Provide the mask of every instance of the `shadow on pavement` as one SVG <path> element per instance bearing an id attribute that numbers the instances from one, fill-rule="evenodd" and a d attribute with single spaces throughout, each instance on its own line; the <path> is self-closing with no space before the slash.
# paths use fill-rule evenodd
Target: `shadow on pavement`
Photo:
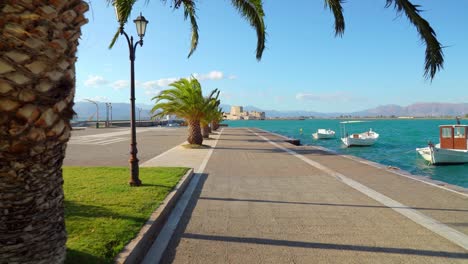
<path id="1" fill-rule="evenodd" d="M 413 207 L 392 207 L 373 205 L 366 205 L 344 204 L 336 204 L 324 203 L 302 202 L 286 201 L 266 200 L 244 199 L 229 198 L 207 197 L 199 197 L 199 199 L 204 200 L 228 201 L 231 202 L 248 202 L 267 203 L 290 204 L 305 205 L 322 206 L 345 207 L 371 208 L 388 209 L 396 208 L 401 209 L 409 209 L 439 211 L 465 212 L 468 212 L 468 210 L 460 209 L 435 208 Z M 456 225 L 462 225 L 460 224 L 453 224 Z M 464 225 L 468 225 L 468 223 Z"/>
<path id="2" fill-rule="evenodd" d="M 436 251 L 415 249 L 403 248 L 377 247 L 356 245 L 337 244 L 325 243 L 307 242 L 284 240 L 279 240 L 260 238 L 237 237 L 210 235 L 196 234 L 186 233 L 188 234 L 183 234 L 183 238 L 206 240 L 214 241 L 242 243 L 268 245 L 305 248 L 333 250 L 342 250 L 366 252 L 411 255 L 438 257 L 461 259 L 468 259 L 468 253 L 462 253 L 442 251 Z"/>
<path id="3" fill-rule="evenodd" d="M 199 181 L 186 208 L 183 214 L 175 232 L 173 235 L 163 256 L 161 259 L 160 263 L 172 263 L 174 259 L 176 252 L 177 246 L 179 245 L 180 241 L 184 234 L 194 209 L 196 206 L 204 185 L 208 176 L 208 173 L 201 173 Z"/>

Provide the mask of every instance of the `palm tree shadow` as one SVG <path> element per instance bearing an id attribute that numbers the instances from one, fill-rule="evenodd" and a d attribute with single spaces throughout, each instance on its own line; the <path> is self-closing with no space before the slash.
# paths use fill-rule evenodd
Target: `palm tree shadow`
<path id="1" fill-rule="evenodd" d="M 107 260 L 104 258 L 89 254 L 88 253 L 72 249 L 67 248 L 66 255 L 65 264 L 84 264 L 82 263 L 91 264 L 103 264 L 112 263 L 112 260 Z"/>
<path id="2" fill-rule="evenodd" d="M 115 218 L 126 219 L 134 221 L 142 222 L 144 223 L 147 219 L 145 218 L 129 216 L 120 214 L 113 211 L 104 207 L 86 204 L 79 203 L 72 201 L 65 200 L 65 214 L 66 218 L 80 217 L 93 218 L 111 218 L 109 217 Z"/>
<path id="3" fill-rule="evenodd" d="M 184 234 L 193 212 L 197 204 L 203 188 L 205 182 L 208 176 L 209 175 L 205 173 L 201 173 L 199 177 L 200 177 L 199 181 L 186 208 L 174 233 L 169 244 L 168 244 L 167 248 L 162 257 L 160 263 L 172 263 L 175 257 L 177 246 L 179 245 L 180 241 Z"/>

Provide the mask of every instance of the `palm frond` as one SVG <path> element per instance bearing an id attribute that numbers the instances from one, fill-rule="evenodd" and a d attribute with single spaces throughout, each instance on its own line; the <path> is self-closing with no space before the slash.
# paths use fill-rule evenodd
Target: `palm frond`
<path id="1" fill-rule="evenodd" d="M 421 38 L 426 44 L 425 65 L 425 69 L 424 76 L 433 80 L 435 74 L 443 68 L 444 58 L 442 47 L 440 43 L 436 37 L 436 33 L 430 25 L 425 19 L 420 16 L 420 6 L 412 4 L 409 0 L 386 0 L 386 6 L 384 7 L 389 7 L 393 4 L 398 13 L 404 13 L 412 24 L 415 26 Z"/>
<path id="2" fill-rule="evenodd" d="M 191 56 L 196 49 L 197 48 L 199 36 L 198 31 L 198 27 L 196 13 L 195 2 L 192 0 L 180 0 L 182 3 L 184 7 L 184 17 L 185 19 L 190 18 L 192 32 L 191 41 L 191 46 L 190 51 L 188 55 L 188 59 Z"/>
<path id="3" fill-rule="evenodd" d="M 345 28 L 345 23 L 343 13 L 343 9 L 341 4 L 345 1 L 343 0 L 325 0 L 325 7 L 328 7 L 333 14 L 335 19 L 335 36 L 342 36 L 344 32 Z"/>
<path id="4" fill-rule="evenodd" d="M 265 47 L 266 37 L 266 27 L 264 23 L 264 14 L 262 0 L 231 0 L 233 5 L 239 12 L 250 24 L 256 30 L 257 36 L 257 43 L 256 56 L 257 60 L 261 60 L 262 55 Z"/>
<path id="5" fill-rule="evenodd" d="M 108 48 L 111 49 L 114 45 L 116 42 L 118 38 L 120 33 L 120 29 L 117 29 L 116 33 L 114 35 Z"/>
<path id="6" fill-rule="evenodd" d="M 130 15 L 133 7 L 135 3 L 138 0 L 107 0 L 108 4 L 110 4 L 114 6 L 117 10 L 120 20 L 119 22 L 122 27 L 126 22 L 127 22 Z"/>

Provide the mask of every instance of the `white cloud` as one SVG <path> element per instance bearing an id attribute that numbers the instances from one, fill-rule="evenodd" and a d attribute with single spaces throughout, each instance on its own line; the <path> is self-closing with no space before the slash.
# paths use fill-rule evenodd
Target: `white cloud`
<path id="1" fill-rule="evenodd" d="M 200 81 L 207 80 L 219 80 L 224 78 L 224 73 L 220 71 L 212 71 L 206 74 L 202 74 L 194 73 L 192 75 Z"/>
<path id="2" fill-rule="evenodd" d="M 237 79 L 237 76 L 235 75 L 230 75 L 228 78 L 228 79 L 233 80 L 233 79 Z"/>
<path id="3" fill-rule="evenodd" d="M 364 101 L 367 99 L 363 97 L 359 97 L 352 95 L 353 94 L 347 92 L 337 91 L 338 92 L 324 93 L 297 93 L 296 95 L 296 99 L 302 101 L 312 101 L 333 102 L 343 102 L 360 101 Z"/>
<path id="4" fill-rule="evenodd" d="M 166 87 L 170 84 L 178 80 L 180 78 L 165 78 L 161 79 L 148 81 L 142 83 L 143 88 L 148 89 L 159 87 Z"/>
<path id="5" fill-rule="evenodd" d="M 87 80 L 85 80 L 84 85 L 90 87 L 94 87 L 108 84 L 110 82 L 104 78 L 104 77 L 96 75 L 89 75 Z"/>
<path id="6" fill-rule="evenodd" d="M 145 95 L 146 95 L 152 98 L 155 96 L 159 95 L 161 91 L 162 90 L 147 90 L 146 92 L 145 90 Z"/>
<path id="7" fill-rule="evenodd" d="M 160 90 L 157 88 L 168 87 L 172 83 L 178 81 L 181 77 L 171 77 L 169 78 L 163 78 L 156 80 L 151 80 L 143 82 L 139 81 L 136 81 L 136 85 L 145 89 L 146 90 L 151 90 L 156 89 L 158 94 Z M 224 79 L 225 77 L 224 73 L 220 71 L 211 71 L 210 73 L 204 74 L 193 73 L 192 75 L 185 78 L 189 78 L 192 76 L 196 78 L 200 81 L 207 80 L 217 80 Z M 120 88 L 124 88 L 129 86 L 127 81 L 120 80 L 122 81 L 117 81 L 113 83 L 113 87 L 117 89 Z M 234 75 L 232 75 L 227 78 L 232 79 L 238 78 Z M 150 93 L 155 94 L 155 90 Z"/>
<path id="8" fill-rule="evenodd" d="M 82 99 L 82 101 L 88 101 L 85 99 L 87 99 L 98 102 L 107 102 L 111 101 L 109 97 L 103 96 L 93 96 L 95 97 L 90 97 Z"/>
<path id="9" fill-rule="evenodd" d="M 233 98 L 235 97 L 232 93 L 221 91 L 220 96 L 221 98 L 228 99 L 228 100 Z"/>
<path id="10" fill-rule="evenodd" d="M 117 90 L 128 88 L 130 87 L 129 81 L 127 80 L 118 80 L 112 83 L 112 87 Z"/>

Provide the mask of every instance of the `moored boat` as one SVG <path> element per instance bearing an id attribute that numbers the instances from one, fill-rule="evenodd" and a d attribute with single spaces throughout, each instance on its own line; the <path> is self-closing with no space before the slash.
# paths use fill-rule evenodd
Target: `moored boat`
<path id="1" fill-rule="evenodd" d="M 428 147 L 418 148 L 416 150 L 422 157 L 433 165 L 446 164 L 455 164 L 468 163 L 468 125 L 458 125 L 445 125 L 439 126 L 439 137 L 440 143 L 435 145 L 429 142 Z"/>
<path id="2" fill-rule="evenodd" d="M 342 125 L 341 134 L 342 134 L 341 139 L 344 144 L 348 147 L 355 146 L 370 146 L 374 144 L 378 139 L 379 138 L 379 134 L 369 129 L 369 131 L 361 133 L 354 133 L 350 135 L 349 136 L 345 126 L 345 125 L 351 123 L 360 123 L 365 121 L 347 121 L 339 123 Z"/>
<path id="3" fill-rule="evenodd" d="M 330 129 L 318 129 L 317 132 L 312 134 L 312 136 L 316 139 L 330 139 L 335 137 L 335 131 L 334 131 Z"/>
<path id="4" fill-rule="evenodd" d="M 374 144 L 377 140 L 379 136 L 379 134 L 375 132 L 370 129 L 369 131 L 361 133 L 355 133 L 341 138 L 342 142 L 348 147 L 353 146 L 370 146 Z"/>

